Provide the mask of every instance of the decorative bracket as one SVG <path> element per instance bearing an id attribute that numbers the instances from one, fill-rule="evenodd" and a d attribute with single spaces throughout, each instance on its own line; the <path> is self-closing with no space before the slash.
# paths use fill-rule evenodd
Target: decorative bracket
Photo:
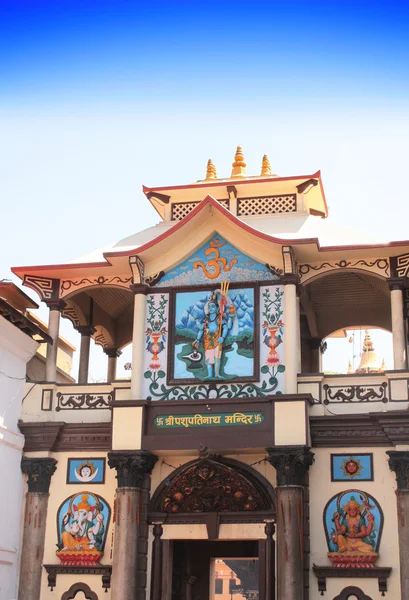
<path id="1" fill-rule="evenodd" d="M 313 565 L 313 569 L 318 581 L 318 589 L 322 597 L 327 589 L 326 586 L 326 578 L 377 578 L 378 582 L 379 590 L 384 597 L 387 591 L 387 580 L 391 573 L 392 569 L 391 567 L 380 567 L 364 568 L 348 567 L 342 568 Z"/>
<path id="2" fill-rule="evenodd" d="M 110 587 L 111 581 L 112 565 L 96 565 L 92 567 L 68 566 L 47 564 L 43 564 L 44 567 L 48 575 L 48 586 L 50 587 L 50 591 L 53 591 L 56 584 L 57 574 L 83 574 L 102 575 L 102 586 L 106 593 Z"/>

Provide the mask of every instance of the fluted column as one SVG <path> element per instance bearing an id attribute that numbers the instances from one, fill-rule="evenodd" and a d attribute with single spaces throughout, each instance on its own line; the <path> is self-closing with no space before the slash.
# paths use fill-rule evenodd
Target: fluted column
<path id="1" fill-rule="evenodd" d="M 56 469 L 57 460 L 50 458 L 31 458 L 23 457 L 21 463 L 22 472 L 28 476 L 28 490 L 26 498 L 21 556 L 19 591 L 18 600 L 39 600 L 41 589 L 42 564 L 44 549 L 50 481 L 52 476 Z"/>
<path id="2" fill-rule="evenodd" d="M 308 447 L 300 446 L 289 447 L 281 447 L 267 448 L 268 455 L 267 459 L 276 470 L 277 480 L 276 496 L 277 510 L 277 600 L 302 600 L 304 596 L 304 549 L 303 545 L 304 497 L 304 487 L 306 483 L 309 466 L 312 464 L 314 455 Z"/>
<path id="3" fill-rule="evenodd" d="M 397 488 L 396 492 L 397 500 L 398 526 L 399 545 L 400 567 L 401 599 L 409 598 L 409 451 L 388 451 L 390 469 L 396 473 Z"/>
<path id="4" fill-rule="evenodd" d="M 81 340 L 80 351 L 79 364 L 78 383 L 83 384 L 88 383 L 89 361 L 91 336 L 95 333 L 96 329 L 90 325 L 86 325 L 77 327 L 77 331 L 81 334 Z"/>
<path id="5" fill-rule="evenodd" d="M 108 457 L 108 463 L 110 467 L 116 469 L 118 486 L 116 492 L 114 544 L 114 548 L 111 587 L 111 600 L 144 600 L 145 595 L 146 581 L 141 581 L 140 573 L 141 569 L 138 563 L 141 559 L 141 555 L 138 551 L 138 543 L 141 533 L 140 529 L 148 524 L 141 522 L 142 489 L 146 475 L 151 473 L 157 460 L 156 456 L 147 451 L 141 450 L 134 452 L 109 452 Z"/>
<path id="6" fill-rule="evenodd" d="M 117 363 L 117 358 L 122 355 L 121 351 L 115 348 L 104 348 L 104 352 L 108 357 L 107 378 L 107 382 L 110 383 L 116 379 Z"/>
<path id="7" fill-rule="evenodd" d="M 296 282 L 296 277 L 290 276 L 284 280 L 284 322 L 285 326 L 284 335 L 284 359 L 285 369 L 286 394 L 297 394 L 297 371 L 298 367 L 297 350 L 297 305 Z"/>
<path id="8" fill-rule="evenodd" d="M 149 286 L 143 284 L 131 285 L 131 288 L 135 293 L 134 304 L 133 337 L 132 338 L 132 362 L 131 389 L 132 399 L 142 399 L 143 369 L 143 364 L 145 348 L 145 323 L 146 301 L 146 294 Z"/>
<path id="9" fill-rule="evenodd" d="M 399 278 L 392 278 L 388 280 L 390 292 L 391 304 L 391 316 L 392 326 L 393 346 L 394 370 L 407 369 L 406 344 L 404 308 L 403 295 L 403 280 Z"/>
<path id="10" fill-rule="evenodd" d="M 45 378 L 47 382 L 56 382 L 57 359 L 59 335 L 60 317 L 60 311 L 65 307 L 65 303 L 61 301 L 48 302 L 49 312 L 48 333 L 52 340 L 52 343 L 48 342 L 47 345 L 46 357 Z"/>

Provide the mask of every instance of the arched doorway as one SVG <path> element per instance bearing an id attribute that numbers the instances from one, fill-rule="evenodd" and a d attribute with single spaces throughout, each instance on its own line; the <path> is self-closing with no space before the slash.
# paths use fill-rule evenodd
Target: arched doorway
<path id="1" fill-rule="evenodd" d="M 269 482 L 255 470 L 241 462 L 203 453 L 200 458 L 181 466 L 160 484 L 152 497 L 149 508 L 149 522 L 154 525 L 154 539 L 151 570 L 151 600 L 199 600 L 222 597 L 222 593 L 241 593 L 237 598 L 268 598 L 274 588 L 274 561 L 273 523 L 276 515 L 274 490 Z"/>

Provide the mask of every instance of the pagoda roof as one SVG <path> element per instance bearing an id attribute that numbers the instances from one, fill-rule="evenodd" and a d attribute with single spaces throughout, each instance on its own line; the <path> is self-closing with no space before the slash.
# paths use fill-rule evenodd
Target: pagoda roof
<path id="1" fill-rule="evenodd" d="M 143 186 L 144 193 L 161 218 L 165 218 L 165 205 L 175 202 L 195 202 L 207 195 L 212 195 L 217 201 L 228 197 L 228 189 L 234 187 L 240 197 L 256 197 L 268 195 L 279 195 L 291 191 L 296 192 L 298 187 L 311 182 L 312 186 L 309 195 L 310 213 L 322 217 L 328 217 L 328 209 L 320 170 L 310 175 L 302 175 L 281 177 L 273 175 L 267 177 L 261 176 L 219 179 L 215 180 L 205 180 L 183 185 L 152 187 Z"/>

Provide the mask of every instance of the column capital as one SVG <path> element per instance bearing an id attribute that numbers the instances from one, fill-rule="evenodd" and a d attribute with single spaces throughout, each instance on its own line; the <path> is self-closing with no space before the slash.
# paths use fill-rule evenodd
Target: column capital
<path id="1" fill-rule="evenodd" d="M 56 469 L 57 461 L 56 459 L 46 457 L 42 458 L 37 457 L 29 458 L 23 455 L 21 462 L 21 469 L 24 474 L 28 475 L 28 492 L 44 494 L 48 494 L 51 480 L 51 478 Z"/>
<path id="2" fill-rule="evenodd" d="M 109 358 L 116 358 L 120 357 L 122 353 L 121 350 L 120 350 L 116 348 L 104 348 L 103 351 Z"/>
<path id="3" fill-rule="evenodd" d="M 141 295 L 145 295 L 149 292 L 150 286 L 144 283 L 140 283 L 138 284 L 132 284 L 129 286 L 131 290 L 136 295 L 140 294 Z"/>
<path id="4" fill-rule="evenodd" d="M 82 336 L 87 336 L 91 337 L 96 331 L 96 328 L 91 325 L 81 325 L 75 328 Z"/>
<path id="5" fill-rule="evenodd" d="M 409 451 L 387 451 L 386 453 L 389 457 L 389 466 L 391 470 L 395 472 L 398 490 L 409 490 Z"/>
<path id="6" fill-rule="evenodd" d="M 56 300 L 44 300 L 44 301 L 50 310 L 51 311 L 57 311 L 61 312 L 67 305 L 66 304 L 63 300 L 58 299 Z"/>
<path id="7" fill-rule="evenodd" d="M 322 339 L 323 338 L 317 337 L 310 337 L 308 341 L 309 348 L 312 350 L 319 350 L 321 349 Z"/>
<path id="8" fill-rule="evenodd" d="M 312 464 L 314 459 L 314 455 L 307 446 L 287 446 L 285 447 L 279 447 L 265 448 L 268 454 L 267 459 L 270 464 L 276 469 L 277 479 L 277 484 L 280 488 L 282 486 L 303 485 L 309 468 Z"/>
<path id="9" fill-rule="evenodd" d="M 108 453 L 108 463 L 111 468 L 115 468 L 117 472 L 116 476 L 119 488 L 141 488 L 146 474 L 150 474 L 154 466 L 158 459 L 158 457 L 150 452 L 145 450 L 140 450 L 133 452 L 112 451 Z"/>
<path id="10" fill-rule="evenodd" d="M 298 286 L 299 282 L 299 278 L 298 275 L 294 274 L 285 274 L 280 277 L 281 284 L 286 285 L 293 285 Z"/>
<path id="11" fill-rule="evenodd" d="M 405 279 L 403 278 L 395 277 L 391 277 L 386 280 L 390 291 L 397 290 L 403 290 L 405 286 Z"/>

